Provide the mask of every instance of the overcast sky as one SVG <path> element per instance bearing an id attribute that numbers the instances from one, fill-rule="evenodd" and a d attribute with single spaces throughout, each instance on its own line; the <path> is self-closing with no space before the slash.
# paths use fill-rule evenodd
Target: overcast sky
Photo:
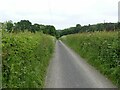
<path id="1" fill-rule="evenodd" d="M 85 25 L 99 23 L 103 23 L 105 19 L 106 22 L 117 22 L 118 20 L 118 1 L 120 0 L 0 0 L 0 22 L 4 22 L 10 20 L 11 20 L 14 22 L 16 22 L 22 20 L 30 20 L 33 24 L 36 23 L 48 25 L 53 25 L 57 28 L 55 29 L 62 29 L 74 26 L 77 24 Z"/>

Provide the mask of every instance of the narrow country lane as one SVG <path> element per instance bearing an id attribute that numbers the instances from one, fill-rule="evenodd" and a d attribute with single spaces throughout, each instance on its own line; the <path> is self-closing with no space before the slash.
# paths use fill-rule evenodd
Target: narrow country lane
<path id="1" fill-rule="evenodd" d="M 102 75 L 95 69 L 91 66 L 84 60 L 80 57 L 73 51 L 69 48 L 63 43 L 61 41 L 57 41 L 56 44 L 55 54 L 54 55 L 52 60 L 51 60 L 48 70 L 48 74 L 47 72 L 45 87 L 48 88 L 114 88 L 115 86 L 107 79 Z"/>

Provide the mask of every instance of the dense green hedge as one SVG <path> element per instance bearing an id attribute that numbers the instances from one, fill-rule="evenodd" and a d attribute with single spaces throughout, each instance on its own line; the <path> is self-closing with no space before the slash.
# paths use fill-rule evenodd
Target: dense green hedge
<path id="1" fill-rule="evenodd" d="M 24 33 L 17 33 L 19 34 L 11 33 L 3 33 L 2 38 L 2 52 L 3 50 L 2 57 L 2 81 L 3 88 L 40 88 L 44 86 L 44 81 L 46 73 L 46 71 L 49 61 L 54 49 L 54 44 L 53 37 L 49 36 L 39 33 L 34 34 L 28 32 Z"/>
<path id="2" fill-rule="evenodd" d="M 88 62 L 94 66 L 98 69 L 105 75 L 110 79 L 117 85 L 120 86 L 120 57 L 119 59 L 120 51 L 119 45 L 120 41 L 118 36 L 118 32 L 97 32 L 93 33 L 86 33 L 76 34 L 65 36 L 64 36 L 60 39 L 64 42 L 78 53 L 84 58 L 86 58 Z"/>
<path id="3" fill-rule="evenodd" d="M 1 42 L 2 36 L 2 30 L 0 28 L 0 82 L 2 82 L 2 67 L 1 69 L 2 65 L 2 40 Z M 2 83 L 0 83 L 0 88 L 2 88 Z"/>

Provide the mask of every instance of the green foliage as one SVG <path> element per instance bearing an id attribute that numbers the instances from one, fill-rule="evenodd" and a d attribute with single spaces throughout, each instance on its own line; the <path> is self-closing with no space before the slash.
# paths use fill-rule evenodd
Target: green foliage
<path id="1" fill-rule="evenodd" d="M 8 21 L 7 23 L 6 21 L 6 28 L 8 32 L 11 32 L 13 28 L 13 24 L 12 21 Z"/>
<path id="2" fill-rule="evenodd" d="M 41 25 L 37 24 L 32 25 L 34 26 L 34 31 L 37 30 L 35 31 L 40 31 L 40 26 Z"/>
<path id="3" fill-rule="evenodd" d="M 44 25 L 38 24 L 36 23 L 32 25 L 32 23 L 28 20 L 20 20 L 22 21 L 13 24 L 12 21 L 9 21 L 5 23 L 0 23 L 0 28 L 2 28 L 2 30 L 5 30 L 6 28 L 7 32 L 17 33 L 20 32 L 29 31 L 33 33 L 38 32 L 44 32 L 42 33 L 47 34 L 57 37 L 59 33 L 58 34 L 54 26 L 52 25 Z"/>
<path id="4" fill-rule="evenodd" d="M 90 32 L 101 31 L 105 30 L 103 31 L 118 31 L 120 28 L 120 23 L 119 22 L 117 23 L 100 23 L 92 25 L 88 24 L 90 25 L 86 25 L 82 26 L 79 24 L 76 25 L 76 27 L 71 27 L 60 31 L 60 36 L 71 34 L 74 34 L 79 32 L 83 33 L 84 32 Z"/>
<path id="5" fill-rule="evenodd" d="M 80 31 L 81 27 L 80 23 L 79 25 L 78 23 L 75 28 L 75 33 L 78 33 Z"/>
<path id="6" fill-rule="evenodd" d="M 45 27 L 45 31 L 44 29 L 43 33 L 52 35 L 53 36 L 57 35 L 56 34 L 56 30 L 55 27 L 50 25 L 46 25 Z"/>
<path id="7" fill-rule="evenodd" d="M 44 83 L 46 72 L 47 67 L 51 56 L 53 52 L 54 47 L 54 43 L 53 38 L 52 36 L 45 35 L 41 33 L 36 33 L 36 34 L 28 32 L 20 33 L 17 34 L 13 33 L 6 33 L 4 32 L 2 36 L 2 52 L 3 50 L 2 57 L 2 75 L 3 83 L 2 81 L 3 87 L 4 88 L 40 88 L 44 86 Z"/>
<path id="8" fill-rule="evenodd" d="M 119 59 L 120 53 L 120 46 L 119 48 L 120 41 L 120 37 L 118 37 L 118 32 L 97 32 L 93 33 L 86 33 L 78 34 L 68 35 L 61 38 L 62 41 L 64 42 L 78 53 L 84 58 L 86 58 L 89 63 L 94 66 L 110 79 L 117 85 L 120 86 L 120 57 Z"/>
<path id="9" fill-rule="evenodd" d="M 2 44 L 1 40 L 2 36 L 2 31 L 0 27 L 0 88 L 2 88 L 2 67 L 1 69 L 2 63 Z"/>
<path id="10" fill-rule="evenodd" d="M 28 20 L 22 20 L 19 22 L 15 23 L 15 29 L 13 30 L 20 30 L 24 32 L 24 30 L 30 30 L 31 28 L 32 23 Z"/>

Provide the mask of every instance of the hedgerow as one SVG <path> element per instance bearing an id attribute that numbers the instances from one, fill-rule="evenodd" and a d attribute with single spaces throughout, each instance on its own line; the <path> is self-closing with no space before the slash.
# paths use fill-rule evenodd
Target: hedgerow
<path id="1" fill-rule="evenodd" d="M 16 33 L 9 33 L 3 32 L 2 35 L 2 72 L 2 84 L 3 88 L 40 88 L 44 86 L 44 83 L 46 72 L 47 67 L 49 63 L 49 61 L 54 49 L 54 44 L 53 37 L 51 36 L 45 35 L 41 33 L 38 33 L 34 34 L 29 32 L 14 34 Z"/>

